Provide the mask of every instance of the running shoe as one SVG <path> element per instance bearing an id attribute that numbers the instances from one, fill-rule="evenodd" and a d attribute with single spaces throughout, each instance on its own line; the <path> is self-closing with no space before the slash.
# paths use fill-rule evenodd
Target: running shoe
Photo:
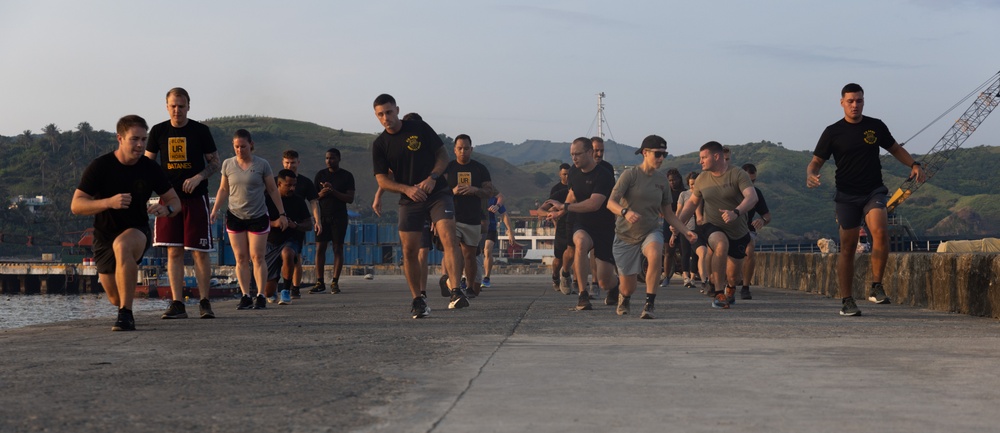
<path id="1" fill-rule="evenodd" d="M 874 303 L 879 304 L 887 304 L 891 303 L 890 298 L 885 293 L 883 285 L 880 283 L 874 283 L 871 288 L 868 300 Z"/>
<path id="2" fill-rule="evenodd" d="M 319 282 L 317 282 L 314 286 L 314 287 L 309 290 L 308 293 L 313 294 L 321 293 L 325 291 L 326 289 L 325 283 Z"/>
<path id="3" fill-rule="evenodd" d="M 725 293 L 728 304 L 732 305 L 736 303 L 735 294 L 735 287 L 734 287 L 727 285 L 724 289 L 724 293 Z"/>
<path id="4" fill-rule="evenodd" d="M 573 292 L 572 283 L 572 277 L 567 275 L 563 275 L 560 282 L 559 289 L 560 292 L 565 295 L 569 295 Z"/>
<path id="5" fill-rule="evenodd" d="M 578 311 L 588 310 L 592 310 L 592 305 L 590 301 L 590 297 L 588 293 L 583 292 L 578 295 L 578 302 L 575 308 Z"/>
<path id="6" fill-rule="evenodd" d="M 664 288 L 668 287 L 669 283 L 669 280 L 667 279 L 663 279 L 660 284 L 661 289 L 662 288 Z"/>
<path id="7" fill-rule="evenodd" d="M 621 315 L 620 316 L 629 314 L 630 310 L 630 297 L 620 296 L 616 311 L 617 315 Z"/>
<path id="8" fill-rule="evenodd" d="M 694 287 L 692 283 L 690 278 L 684 278 L 683 287 L 689 288 Z"/>
<path id="9" fill-rule="evenodd" d="M 249 296 L 245 295 L 243 295 L 237 308 L 238 310 L 242 310 L 253 309 L 253 301 Z"/>
<path id="10" fill-rule="evenodd" d="M 339 281 L 334 280 L 331 284 L 331 294 L 337 294 L 341 293 L 341 289 L 339 287 Z"/>
<path id="11" fill-rule="evenodd" d="M 620 296 L 619 287 L 618 282 L 613 288 L 608 291 L 608 295 L 605 299 L 604 303 L 609 306 L 618 305 Z"/>
<path id="12" fill-rule="evenodd" d="M 291 302 L 291 295 L 290 290 L 281 290 L 280 293 L 280 297 L 278 303 L 280 305 L 289 305 Z"/>
<path id="13" fill-rule="evenodd" d="M 417 319 L 428 317 L 431 313 L 431 309 L 426 304 L 423 298 L 418 298 L 413 300 L 411 307 L 412 318 Z"/>
<path id="14" fill-rule="evenodd" d="M 117 319 L 112 328 L 112 331 L 136 331 L 134 318 L 131 309 L 119 308 Z"/>
<path id="15" fill-rule="evenodd" d="M 275 303 L 278 301 L 277 296 L 278 295 L 273 295 L 266 297 L 266 302 L 269 303 Z"/>
<path id="16" fill-rule="evenodd" d="M 267 302 L 264 296 L 259 294 L 258 294 L 254 302 L 253 309 L 266 309 L 267 307 Z"/>
<path id="17" fill-rule="evenodd" d="M 744 300 L 751 300 L 752 296 L 750 291 L 749 286 L 743 286 L 740 291 L 740 298 Z"/>
<path id="18" fill-rule="evenodd" d="M 211 306 L 211 303 L 209 299 L 201 299 L 199 303 L 199 311 L 201 319 L 211 319 L 215 318 L 215 316 Z"/>
<path id="19" fill-rule="evenodd" d="M 716 308 L 725 309 L 731 308 L 728 302 L 727 297 L 724 292 L 719 292 L 715 294 L 715 298 L 712 303 L 712 307 Z"/>
<path id="20" fill-rule="evenodd" d="M 654 319 L 654 315 L 655 309 L 654 305 L 647 302 L 644 306 L 641 314 L 639 319 Z"/>
<path id="21" fill-rule="evenodd" d="M 458 288 L 451 291 L 450 301 L 448 307 L 450 309 L 459 309 L 467 307 L 470 305 L 467 297 L 462 289 Z"/>
<path id="22" fill-rule="evenodd" d="M 484 277 L 482 281 L 482 287 L 487 288 L 488 288 L 491 286 L 490 277 L 486 276 L 488 277 Z"/>
<path id="23" fill-rule="evenodd" d="M 840 311 L 840 315 L 845 316 L 857 316 L 861 315 L 861 310 L 857 306 L 855 301 L 853 297 L 849 297 L 842 300 L 842 307 Z"/>
<path id="24" fill-rule="evenodd" d="M 186 312 L 185 306 L 182 301 L 172 301 L 169 306 L 167 310 L 161 317 L 161 319 L 176 319 L 187 318 L 188 316 Z"/>
<path id="25" fill-rule="evenodd" d="M 560 291 L 561 279 L 558 277 L 553 277 L 552 282 L 552 286 L 554 291 L 558 292 Z"/>

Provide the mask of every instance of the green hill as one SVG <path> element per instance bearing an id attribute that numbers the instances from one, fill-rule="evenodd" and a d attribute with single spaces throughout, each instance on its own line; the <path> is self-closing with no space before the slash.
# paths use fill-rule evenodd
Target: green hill
<path id="1" fill-rule="evenodd" d="M 90 226 L 93 218 L 73 216 L 69 211 L 70 200 L 84 168 L 94 157 L 117 148 L 114 132 L 95 131 L 84 121 L 75 130 L 65 131 L 49 124 L 38 134 L 29 131 L 14 137 L 0 137 L 0 196 L 8 198 L 8 206 L 0 207 L 0 255 L 4 255 L 4 246 L 25 244 L 30 235 L 34 245 L 55 246 L 78 239 L 80 231 Z M 1000 147 L 982 146 L 958 150 L 941 171 L 897 210 L 921 236 L 976 236 L 1000 234 L 1000 179 L 990 169 L 1000 165 Z M 351 132 L 300 121 L 250 116 L 207 119 L 223 158 L 232 157 L 231 136 L 236 129 L 246 128 L 255 136 L 256 154 L 268 160 L 274 169 L 280 168 L 282 151 L 295 148 L 301 155 L 300 172 L 311 177 L 324 167 L 323 156 L 327 148 L 336 147 L 342 151 L 342 167 L 354 173 L 357 185 L 356 202 L 351 208 L 371 218 L 370 203 L 376 189 L 369 147 L 375 135 Z M 834 163 L 830 162 L 823 169 L 824 178 L 830 181 L 813 191 L 804 187 L 805 168 L 812 155 L 810 151 L 794 151 L 766 141 L 731 146 L 733 164 L 755 163 L 759 169 L 758 184 L 772 209 L 773 223 L 761 234 L 774 241 L 837 236 L 832 199 Z M 531 141 L 520 144 L 494 143 L 474 147 L 474 157 L 488 167 L 498 188 L 506 194 L 508 206 L 515 213 L 525 214 L 546 197 L 549 189 L 556 181 L 559 162 L 568 160 L 569 143 Z M 608 142 L 608 158 L 619 167 L 639 162 L 633 147 Z M 677 167 L 683 174 L 700 170 L 696 153 L 668 156 L 664 168 Z M 884 178 L 891 191 L 901 184 L 908 170 L 893 160 L 885 163 Z M 18 196 L 44 196 L 50 204 L 32 210 L 11 200 Z M 392 193 L 386 198 L 387 220 L 393 221 L 396 198 Z M 209 189 L 214 195 L 220 177 L 213 175 Z M 453 146 L 452 138 L 442 135 L 450 154 Z"/>

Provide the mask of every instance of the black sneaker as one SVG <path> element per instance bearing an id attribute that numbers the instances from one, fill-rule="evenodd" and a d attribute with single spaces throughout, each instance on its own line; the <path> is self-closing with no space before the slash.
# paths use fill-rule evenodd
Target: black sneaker
<path id="1" fill-rule="evenodd" d="M 466 294 L 468 299 L 474 299 L 478 296 L 475 292 L 475 291 L 470 288 L 470 289 L 464 291 Z"/>
<path id="2" fill-rule="evenodd" d="M 589 294 L 585 292 L 581 292 L 578 297 L 578 303 L 575 308 L 578 311 L 588 310 L 592 310 L 592 307 Z"/>
<path id="3" fill-rule="evenodd" d="M 463 291 L 459 288 L 451 291 L 451 295 L 450 300 L 448 307 L 450 309 L 460 309 L 470 306 L 467 295 Z"/>
<path id="4" fill-rule="evenodd" d="M 439 285 L 441 292 L 441 297 L 447 297 L 451 296 L 451 291 L 448 286 L 449 284 L 448 279 L 449 279 L 447 274 L 441 276 L 439 280 Z"/>
<path id="5" fill-rule="evenodd" d="M 337 294 L 341 293 L 341 289 L 339 287 L 339 282 L 334 280 L 331 284 L 331 294 Z"/>
<path id="6" fill-rule="evenodd" d="M 237 308 L 239 310 L 243 310 L 252 309 L 253 307 L 253 301 L 249 296 L 245 295 L 243 295 L 240 300 L 240 302 Z"/>
<path id="7" fill-rule="evenodd" d="M 267 299 L 262 295 L 258 294 L 256 298 L 255 299 L 253 309 L 266 309 L 267 307 Z"/>
<path id="8" fill-rule="evenodd" d="M 605 299 L 604 304 L 610 306 L 614 306 L 619 304 L 619 287 L 616 281 L 616 286 L 608 291 L 607 297 Z"/>
<path id="9" fill-rule="evenodd" d="M 313 294 L 321 293 L 325 291 L 326 287 L 324 283 L 318 282 L 314 285 L 314 287 L 309 290 L 308 293 Z"/>
<path id="10" fill-rule="evenodd" d="M 857 306 L 855 301 L 852 296 L 847 298 L 842 299 L 842 308 L 840 311 L 840 315 L 845 316 L 857 316 L 861 315 L 861 311 Z"/>
<path id="11" fill-rule="evenodd" d="M 749 286 L 743 286 L 740 291 L 740 298 L 744 300 L 751 300 L 752 296 L 750 291 Z"/>
<path id="12" fill-rule="evenodd" d="M 868 300 L 874 303 L 879 304 L 888 304 L 892 302 L 885 292 L 882 283 L 874 283 L 870 290 L 870 294 Z"/>
<path id="13" fill-rule="evenodd" d="M 644 306 L 641 314 L 639 319 L 654 319 L 654 315 L 655 311 L 654 305 L 647 302 Z"/>
<path id="14" fill-rule="evenodd" d="M 300 287 L 296 286 L 292 286 L 291 291 L 291 298 L 294 299 L 299 299 L 301 298 Z"/>
<path id="15" fill-rule="evenodd" d="M 131 309 L 120 308 L 118 312 L 118 317 L 112 328 L 112 331 L 136 331 L 134 318 Z"/>
<path id="16" fill-rule="evenodd" d="M 181 301 L 172 301 L 169 306 L 167 310 L 161 317 L 161 319 L 178 319 L 187 318 L 188 316 L 185 310 L 185 304 Z"/>
<path id="17" fill-rule="evenodd" d="M 429 316 L 432 310 L 426 304 L 423 298 L 418 298 L 413 300 L 411 307 L 411 313 L 413 318 L 416 319 L 424 318 Z"/>
<path id="18" fill-rule="evenodd" d="M 215 316 L 210 303 L 209 299 L 200 299 L 199 305 L 200 317 L 203 319 L 211 319 L 215 318 Z"/>

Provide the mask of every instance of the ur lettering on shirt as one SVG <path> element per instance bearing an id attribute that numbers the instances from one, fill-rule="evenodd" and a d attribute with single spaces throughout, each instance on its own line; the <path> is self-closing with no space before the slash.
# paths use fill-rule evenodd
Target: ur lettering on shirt
<path id="1" fill-rule="evenodd" d="M 436 162 L 436 153 L 443 145 L 441 138 L 426 122 L 414 120 L 402 120 L 402 125 L 400 130 L 393 135 L 384 130 L 374 141 L 372 145 L 373 169 L 375 175 L 389 175 L 390 169 L 396 182 L 410 186 L 416 185 L 429 177 Z M 447 188 L 447 181 L 441 176 L 437 181 L 430 194 L 433 194 Z M 404 194 L 400 194 L 399 204 L 407 204 L 413 201 Z"/>
<path id="2" fill-rule="evenodd" d="M 829 160 L 832 155 L 836 165 L 835 180 L 837 190 L 850 195 L 867 195 L 879 188 L 884 186 L 879 155 L 879 148 L 888 149 L 896 142 L 885 124 L 877 118 L 863 116 L 859 123 L 850 123 L 843 118 L 826 128 L 822 134 L 814 151 L 814 155 L 824 160 Z"/>
<path id="3" fill-rule="evenodd" d="M 180 198 L 198 197 L 208 194 L 208 179 L 202 180 L 190 194 L 183 191 L 183 181 L 202 172 L 206 166 L 205 155 L 216 152 L 217 148 L 210 130 L 207 126 L 199 122 L 189 119 L 186 125 L 180 128 L 173 127 L 169 120 L 155 125 L 150 129 L 146 150 L 156 154 L 173 187 Z"/>
<path id="4" fill-rule="evenodd" d="M 490 173 L 484 165 L 472 159 L 466 165 L 459 164 L 457 160 L 452 160 L 448 164 L 444 173 L 448 183 L 448 187 L 453 189 L 460 184 L 481 188 L 485 182 L 491 182 Z M 483 211 L 483 199 L 476 195 L 454 195 L 455 221 L 465 224 L 480 224 L 484 216 Z"/>

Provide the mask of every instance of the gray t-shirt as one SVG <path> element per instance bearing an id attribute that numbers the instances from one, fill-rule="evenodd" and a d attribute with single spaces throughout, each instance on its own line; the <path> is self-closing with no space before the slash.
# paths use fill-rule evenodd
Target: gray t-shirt
<path id="1" fill-rule="evenodd" d="M 643 172 L 639 166 L 633 166 L 623 172 L 620 176 L 611 194 L 621 205 L 640 215 L 639 221 L 634 224 L 629 222 L 619 214 L 616 218 L 616 234 L 619 240 L 629 244 L 634 244 L 642 242 L 648 234 L 661 229 L 659 218 L 664 206 L 669 210 L 669 206 L 672 202 L 668 179 L 664 172 L 656 170 L 649 174 Z"/>
<path id="2" fill-rule="evenodd" d="M 693 192 L 695 196 L 704 199 L 704 215 L 706 222 L 722 229 L 730 239 L 736 240 L 748 234 L 746 213 L 741 214 L 736 220 L 726 224 L 722 218 L 721 210 L 731 210 L 737 207 L 744 199 L 743 190 L 754 187 L 748 174 L 739 167 L 730 166 L 721 176 L 715 176 L 710 172 L 702 172 L 695 181 Z"/>
<path id="3" fill-rule="evenodd" d="M 251 165 L 245 170 L 240 167 L 236 157 L 232 157 L 225 160 L 222 165 L 221 174 L 228 180 L 229 188 L 228 209 L 235 216 L 241 219 L 252 219 L 267 215 L 267 209 L 265 199 L 266 190 L 265 183 L 265 178 L 272 178 L 273 174 L 269 163 L 263 158 L 254 156 Z"/>
<path id="4" fill-rule="evenodd" d="M 690 198 L 693 193 L 689 190 L 685 190 L 680 193 L 678 201 L 678 212 L 682 209 L 684 205 Z M 686 227 L 690 230 L 696 230 L 696 220 L 694 212 L 691 218 L 685 223 Z"/>

